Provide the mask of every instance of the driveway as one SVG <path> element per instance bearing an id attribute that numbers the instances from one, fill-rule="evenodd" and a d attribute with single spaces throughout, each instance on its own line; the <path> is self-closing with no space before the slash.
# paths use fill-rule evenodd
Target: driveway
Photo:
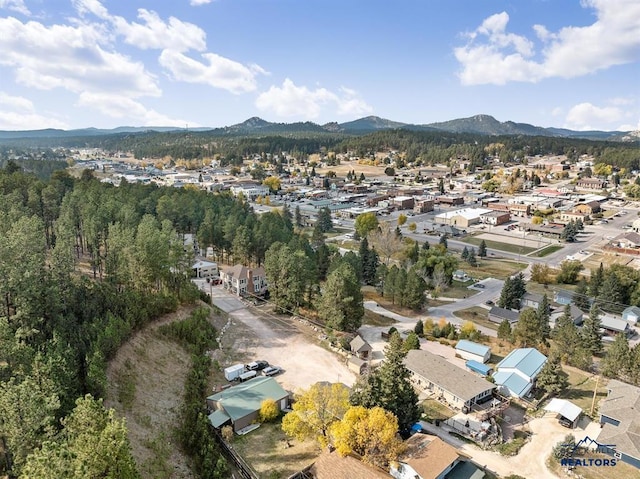
<path id="1" fill-rule="evenodd" d="M 343 357 L 320 346 L 313 339 L 322 333 L 292 318 L 281 318 L 270 313 L 268 307 L 256 307 L 245 303 L 219 286 L 206 291 L 212 295 L 213 304 L 228 314 L 231 323 L 222 337 L 222 348 L 229 353 L 228 364 L 221 364 L 224 368 L 235 362 L 247 362 L 261 358 L 283 369 L 282 373 L 274 377 L 286 390 L 293 391 L 306 389 L 318 381 L 341 382 L 351 387 L 357 378 L 347 367 Z"/>

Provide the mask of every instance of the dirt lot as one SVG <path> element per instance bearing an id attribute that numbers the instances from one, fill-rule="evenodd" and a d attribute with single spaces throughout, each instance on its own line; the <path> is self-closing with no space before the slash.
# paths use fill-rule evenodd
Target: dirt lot
<path id="1" fill-rule="evenodd" d="M 184 307 L 173 313 L 165 316 L 134 335 L 130 340 L 121 347 L 116 356 L 110 363 L 107 370 L 108 388 L 104 405 L 114 408 L 120 416 L 125 417 L 134 457 L 143 478 L 164 479 L 192 478 L 187 459 L 176 446 L 176 442 L 173 437 L 174 425 L 178 417 L 178 409 L 182 400 L 184 381 L 190 366 L 190 355 L 173 341 L 166 340 L 158 335 L 157 330 L 160 325 L 186 318 L 194 307 Z"/>
<path id="2" fill-rule="evenodd" d="M 340 356 L 319 345 L 319 336 L 323 333 L 294 320 L 273 315 L 269 306 L 249 307 L 237 298 L 220 287 L 214 287 L 212 291 L 214 305 L 227 312 L 231 320 L 231 325 L 225 332 L 221 341 L 222 352 L 226 357 L 219 359 L 222 367 L 238 362 L 247 362 L 258 359 L 263 359 L 283 369 L 283 373 L 274 377 L 285 389 L 292 391 L 306 388 L 319 381 L 342 382 L 350 387 L 355 382 L 356 376 L 346 367 L 345 362 Z"/>

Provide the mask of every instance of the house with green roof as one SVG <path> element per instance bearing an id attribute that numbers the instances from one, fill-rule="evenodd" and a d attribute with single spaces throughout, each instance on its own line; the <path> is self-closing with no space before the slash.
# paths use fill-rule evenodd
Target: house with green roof
<path id="1" fill-rule="evenodd" d="M 232 424 L 235 433 L 248 426 L 257 420 L 261 405 L 264 400 L 271 399 L 275 401 L 280 411 L 286 409 L 290 402 L 290 394 L 280 386 L 276 380 L 271 377 L 260 376 L 207 397 L 207 403 L 212 412 L 209 416 L 209 420 L 216 429 L 228 424 Z"/>

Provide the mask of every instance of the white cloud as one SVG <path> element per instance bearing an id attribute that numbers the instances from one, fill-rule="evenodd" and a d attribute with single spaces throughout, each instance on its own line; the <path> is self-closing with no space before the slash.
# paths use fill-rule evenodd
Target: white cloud
<path id="1" fill-rule="evenodd" d="M 29 10 L 24 3 L 24 0 L 0 0 L 0 9 L 6 9 L 20 13 L 24 15 L 31 15 Z"/>
<path id="2" fill-rule="evenodd" d="M 157 96 L 161 93 L 155 78 L 147 71 L 142 63 L 133 61 L 120 53 L 106 51 L 100 45 L 104 37 L 99 26 L 83 24 L 46 26 L 34 21 L 23 23 L 12 17 L 0 18 L 0 50 L 3 54 L 0 58 L 0 64 L 14 68 L 17 82 L 27 86 L 48 90 L 58 87 L 77 93 L 84 91 L 114 91 L 134 97 L 148 95 Z"/>
<path id="3" fill-rule="evenodd" d="M 191 0 L 190 3 L 193 6 L 199 6 L 211 3 L 213 1 L 211 0 Z"/>
<path id="4" fill-rule="evenodd" d="M 588 102 L 584 102 L 573 106 L 568 112 L 565 119 L 565 127 L 576 130 L 609 129 L 606 125 L 617 124 L 624 120 L 624 112 L 620 108 L 613 106 L 598 107 Z"/>
<path id="5" fill-rule="evenodd" d="M 184 126 L 187 122 L 181 119 L 174 119 L 159 113 L 152 109 L 148 109 L 139 102 L 121 95 L 106 93 L 92 93 L 84 92 L 79 95 L 78 105 L 80 106 L 93 108 L 98 110 L 104 114 L 114 118 L 127 119 L 133 119 L 143 126 Z"/>
<path id="6" fill-rule="evenodd" d="M 205 53 L 201 55 L 205 63 L 195 60 L 178 51 L 167 49 L 160 54 L 159 62 L 165 69 L 169 71 L 173 79 L 190 83 L 200 83 L 223 89 L 235 94 L 253 91 L 257 88 L 256 75 L 261 74 L 266 74 L 266 71 L 257 65 L 245 65 L 213 53 Z"/>
<path id="7" fill-rule="evenodd" d="M 340 88 L 341 96 L 334 93 L 324 88 L 319 88 L 311 90 L 305 86 L 296 86 L 292 80 L 286 78 L 281 87 L 271 86 L 269 90 L 260 94 L 256 100 L 256 107 L 263 111 L 270 111 L 281 117 L 300 117 L 306 119 L 316 119 L 327 105 L 332 105 L 337 108 L 337 113 L 343 115 L 350 115 L 368 113 L 372 111 L 371 107 L 363 101 L 355 91 L 344 87 Z"/>
<path id="8" fill-rule="evenodd" d="M 37 113 L 33 104 L 29 99 L 19 96 L 14 96 L 10 95 L 5 92 L 0 91 L 0 129 L 7 130 L 26 130 L 48 128 L 68 128 L 66 123 L 56 118 L 46 117 Z"/>
<path id="9" fill-rule="evenodd" d="M 571 78 L 640 59 L 640 3 L 636 0 L 582 0 L 583 7 L 594 9 L 597 19 L 593 24 L 582 27 L 566 26 L 554 34 L 541 25 L 535 25 L 533 29 L 537 37 L 544 43 L 540 60 L 534 59 L 534 44 L 524 36 L 505 32 L 509 18 L 506 12 L 490 16 L 473 32 L 466 34 L 470 41 L 464 46 L 454 49 L 454 54 L 463 67 L 459 75 L 463 84 L 503 84 L 509 81 L 522 81 L 535 82 L 552 77 Z"/>

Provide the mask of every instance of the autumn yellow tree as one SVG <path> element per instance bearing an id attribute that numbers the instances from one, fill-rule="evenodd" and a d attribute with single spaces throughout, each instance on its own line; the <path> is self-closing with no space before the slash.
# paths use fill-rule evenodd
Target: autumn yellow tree
<path id="1" fill-rule="evenodd" d="M 272 421 L 278 417 L 279 411 L 277 404 L 273 399 L 265 399 L 261 404 L 259 412 L 259 418 L 260 422 L 268 422 Z"/>
<path id="2" fill-rule="evenodd" d="M 400 214 L 398 218 L 397 222 L 399 226 L 403 226 L 406 222 L 407 220 L 407 216 L 403 214 Z"/>
<path id="3" fill-rule="evenodd" d="M 402 449 L 402 441 L 398 434 L 398 422 L 396 416 L 380 407 L 367 408 L 360 406 L 353 406 L 347 410 L 342 420 L 334 423 L 330 428 L 331 438 L 339 454 L 343 456 L 351 453 L 355 453 L 361 456 L 364 462 L 385 468 L 392 461 L 396 460 Z"/>
<path id="4" fill-rule="evenodd" d="M 280 190 L 281 186 L 281 182 L 279 178 L 274 176 L 270 176 L 265 179 L 264 178 L 263 185 L 269 187 L 270 190 L 275 193 L 276 192 Z"/>
<path id="5" fill-rule="evenodd" d="M 307 390 L 296 395 L 296 400 L 292 407 L 293 410 L 285 415 L 282 421 L 282 430 L 288 435 L 300 440 L 313 437 L 319 442 L 322 447 L 327 446 L 329 439 L 329 430 L 331 425 L 342 418 L 344 414 L 349 408 L 349 391 L 347 387 L 340 383 L 329 384 L 325 383 L 316 383 Z"/>

